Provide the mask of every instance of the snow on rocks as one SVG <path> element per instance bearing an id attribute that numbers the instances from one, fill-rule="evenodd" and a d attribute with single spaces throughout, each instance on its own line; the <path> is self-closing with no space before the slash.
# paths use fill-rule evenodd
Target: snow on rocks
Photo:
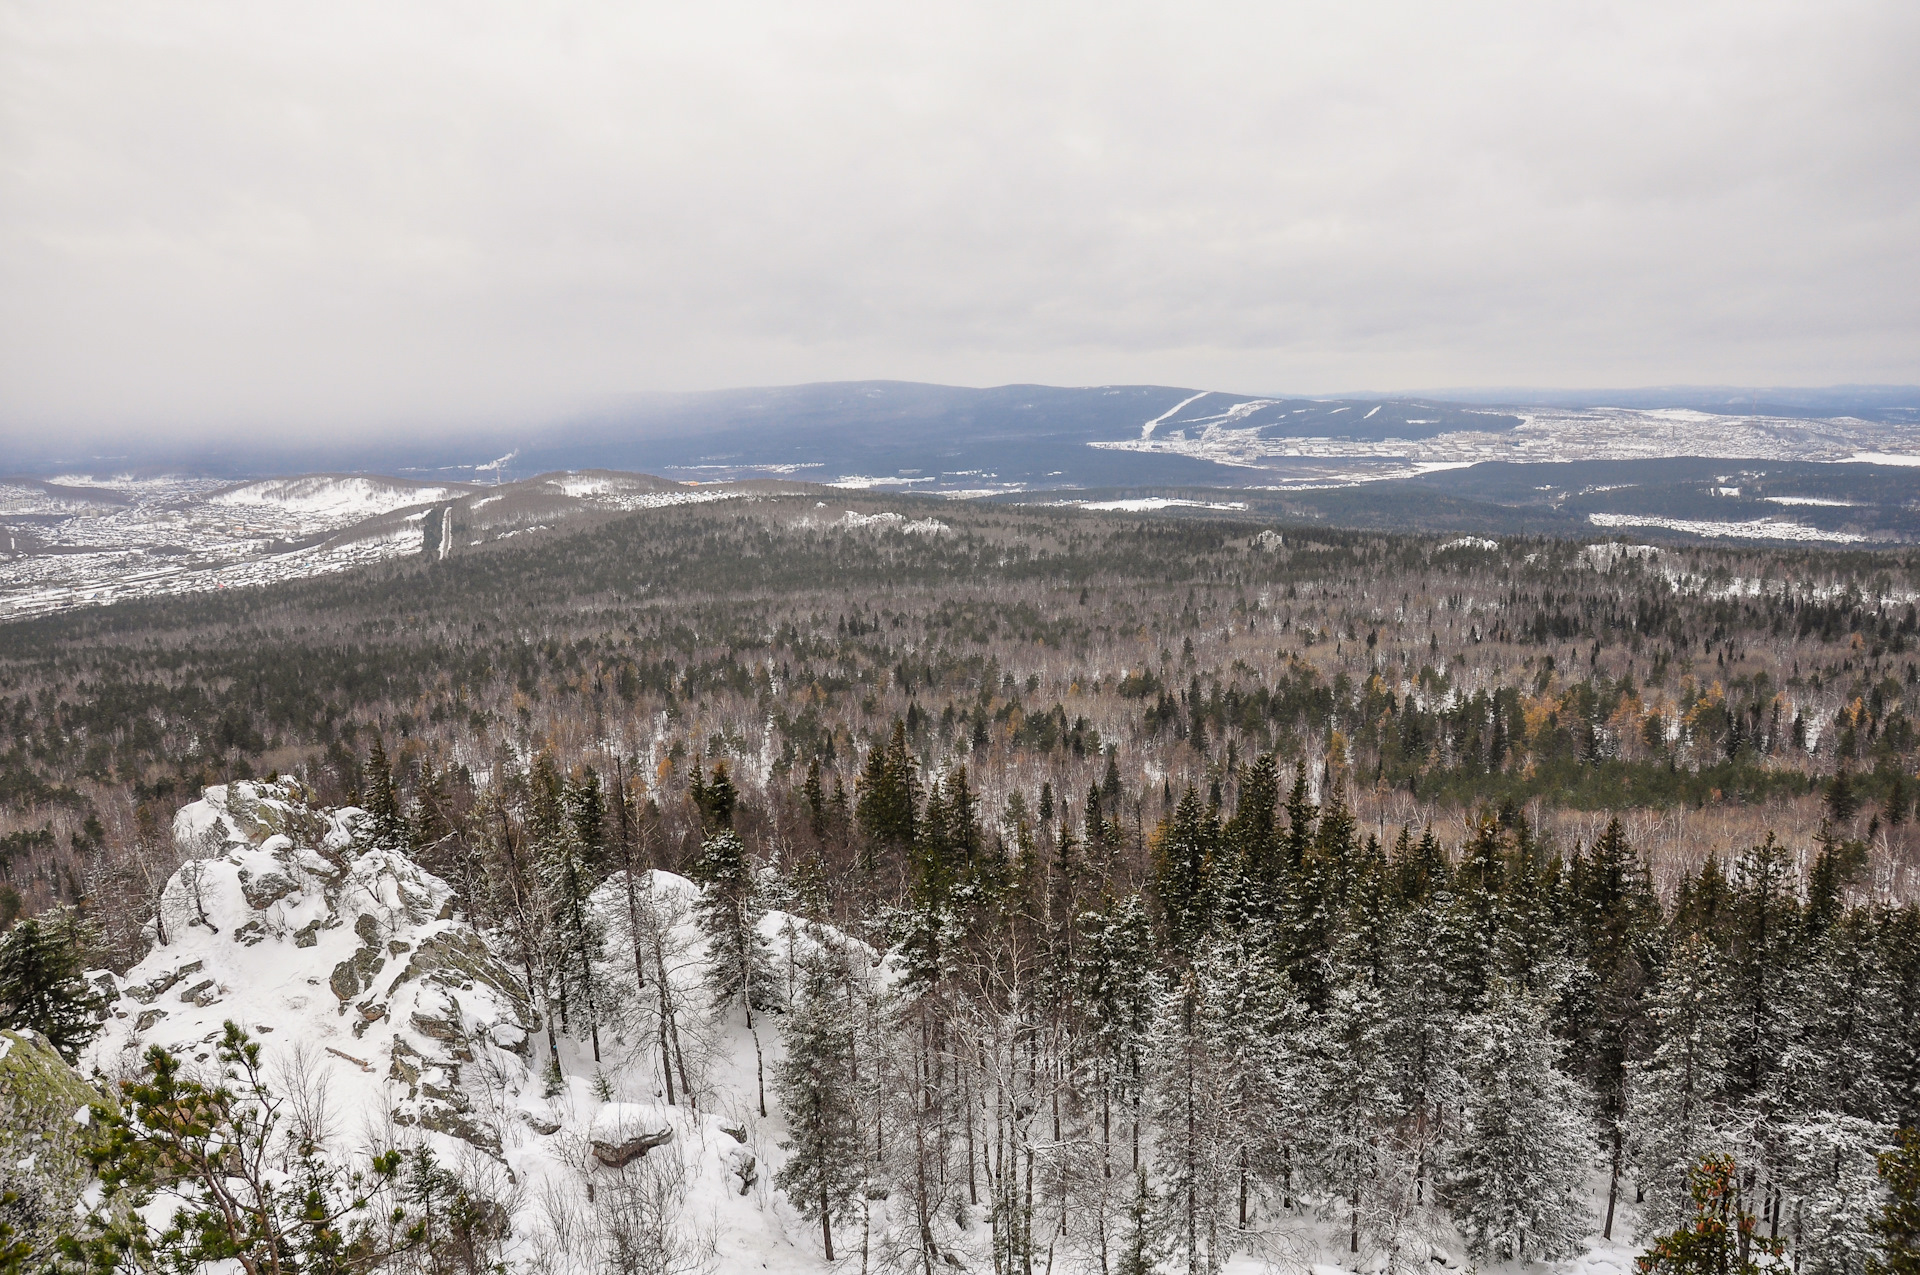
<path id="1" fill-rule="evenodd" d="M 601 1059 L 576 1035 L 549 1034 L 518 967 L 507 963 L 456 909 L 452 888 L 396 850 L 372 845 L 364 811 L 318 808 L 296 781 L 217 785 L 178 812 L 173 829 L 189 859 L 167 884 L 153 949 L 123 976 L 100 974 L 115 1000 L 81 1067 L 108 1088 L 141 1070 L 148 1046 L 164 1046 L 192 1065 L 208 1066 L 228 1019 L 253 1034 L 272 1084 L 319 1112 L 341 1149 L 430 1145 L 442 1161 L 507 1183 L 495 1197 L 514 1203 L 509 1269 L 565 1272 L 603 1269 L 637 1218 L 660 1226 L 653 1239 L 698 1264 L 725 1270 L 824 1270 L 806 1226 L 771 1185 L 786 1127 L 772 1098 L 761 1116 L 760 1079 L 783 1057 L 777 1016 L 756 1016 L 757 1036 L 735 1014 L 715 1016 L 704 983 L 704 946 L 692 918 L 698 887 L 668 872 L 636 874 L 634 898 L 664 923 L 664 950 L 698 1102 L 666 1102 L 657 1064 L 657 1035 L 643 1015 L 657 988 L 636 989 L 628 890 L 622 874 L 603 884 L 592 901 L 609 934 L 603 971 L 619 1002 L 601 1028 Z M 772 912 L 761 926 L 781 959 L 791 960 L 813 941 L 796 918 Z M 548 1040 L 556 1042 L 561 1076 L 550 1075 Z"/>
<path id="2" fill-rule="evenodd" d="M 601 1107 L 590 1122 L 588 1138 L 595 1159 L 610 1168 L 621 1168 L 651 1150 L 673 1140 L 673 1128 L 669 1114 L 661 1103 L 611 1102 Z"/>
<path id="3" fill-rule="evenodd" d="M 165 888 L 155 947 L 114 986 L 129 1004 L 115 1009 L 89 1055 L 91 1064 L 111 1076 L 130 1072 L 150 1044 L 203 1061 L 229 1018 L 255 1033 L 284 1065 L 325 1077 L 332 1096 L 363 1118 L 428 1131 L 496 1153 L 501 1139 L 477 1074 L 521 1069 L 534 1011 L 523 988 L 471 927 L 452 916 L 452 889 L 393 849 L 357 849 L 358 810 L 315 811 L 294 781 L 217 786 L 177 813 L 174 831 L 191 856 Z"/>

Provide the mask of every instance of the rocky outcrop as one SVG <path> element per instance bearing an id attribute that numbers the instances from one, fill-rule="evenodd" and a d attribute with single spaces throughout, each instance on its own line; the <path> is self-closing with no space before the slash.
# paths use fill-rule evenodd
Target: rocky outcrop
<path id="1" fill-rule="evenodd" d="M 211 789 L 176 815 L 175 836 L 194 857 L 165 891 L 169 944 L 156 947 L 111 989 L 120 996 L 91 1055 L 102 1070 L 114 1071 L 121 1053 L 157 1043 L 197 1057 L 229 1018 L 259 1033 L 269 1058 L 318 1057 L 336 1094 L 375 1119 L 437 1132 L 498 1155 L 501 1131 L 472 1091 L 474 1067 L 489 1063 L 489 1074 L 522 1074 L 535 1011 L 523 988 L 473 928 L 453 916 L 453 890 L 396 849 L 365 845 L 363 814 L 355 809 L 315 811 L 298 783 L 237 782 Z"/>
<path id="2" fill-rule="evenodd" d="M 2 1210 L 17 1239 L 27 1244 L 33 1257 L 19 1269 L 38 1269 L 33 1259 L 51 1256 L 50 1246 L 62 1223 L 73 1219 L 91 1175 L 84 1149 L 94 1107 L 109 1102 L 108 1096 L 87 1083 L 75 1069 L 67 1064 L 45 1039 L 32 1032 L 0 1031 L 0 1197 L 12 1196 Z"/>

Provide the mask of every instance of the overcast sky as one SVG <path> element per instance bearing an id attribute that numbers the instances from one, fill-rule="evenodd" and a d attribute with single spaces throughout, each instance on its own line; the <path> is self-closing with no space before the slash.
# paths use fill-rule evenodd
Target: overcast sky
<path id="1" fill-rule="evenodd" d="M 967 384 L 1146 382 L 1298 393 L 1470 385 L 1819 384 L 1920 379 L 1920 3 L 1686 3 L 1086 3 L 574 3 L 0 1 L 0 431 L 369 429 L 547 418 L 627 392 L 879 376 Z"/>

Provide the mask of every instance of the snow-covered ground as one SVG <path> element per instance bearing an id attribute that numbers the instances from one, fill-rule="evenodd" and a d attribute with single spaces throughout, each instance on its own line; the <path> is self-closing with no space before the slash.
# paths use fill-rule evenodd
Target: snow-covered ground
<path id="1" fill-rule="evenodd" d="M 1849 544 L 1865 542 L 1869 537 L 1859 534 L 1818 528 L 1782 519 L 1771 518 L 1735 521 L 1689 519 L 1660 516 L 1595 512 L 1588 515 L 1589 523 L 1602 528 L 1622 528 L 1643 527 L 1674 530 L 1707 537 Z M 1807 501 L 1802 503 L 1847 503 Z"/>
<path id="2" fill-rule="evenodd" d="M 105 1030 L 82 1059 L 82 1069 L 111 1079 L 134 1074 L 147 1047 L 157 1043 L 194 1062 L 208 1063 L 226 1020 L 236 1021 L 261 1042 L 269 1080 L 298 1097 L 290 1114 L 321 1124 L 339 1149 L 428 1145 L 444 1163 L 497 1185 L 518 1202 L 509 1254 L 515 1269 L 581 1273 L 603 1269 L 592 1249 L 590 1215 L 621 1174 L 595 1160 L 592 1143 L 644 1133 L 665 1143 L 647 1152 L 639 1171 L 673 1190 L 676 1229 L 689 1254 L 708 1249 L 717 1271 L 828 1269 L 811 1246 L 817 1228 L 799 1219 L 771 1186 L 785 1132 L 774 1105 L 760 1117 L 755 1042 L 738 1022 L 709 1023 L 703 1007 L 689 1015 L 687 1048 L 706 1104 L 668 1103 L 649 1037 L 622 1024 L 618 1010 L 602 1032 L 598 1064 L 585 1040 L 559 1039 L 564 1082 L 554 1091 L 543 1073 L 547 1047 L 520 977 L 452 907 L 451 888 L 397 852 L 360 847 L 355 830 L 366 816 L 354 809 L 315 811 L 293 781 L 215 786 L 176 815 L 175 837 L 198 853 L 169 883 L 162 912 L 167 937 L 124 977 L 98 974 L 116 996 Z M 706 1005 L 689 902 L 696 888 L 682 877 L 651 871 L 640 889 L 670 925 L 667 948 L 682 955 L 673 982 L 688 1006 Z M 610 932 L 625 936 L 625 878 L 616 875 L 593 900 Z M 777 955 L 795 952 L 794 919 L 775 911 L 761 925 Z M 781 1058 L 778 1028 L 763 1020 L 758 1044 L 769 1069 Z M 614 942 L 608 965 L 631 959 L 632 945 Z"/>
<path id="3" fill-rule="evenodd" d="M 315 475 L 267 480 L 244 484 L 214 494 L 207 503 L 216 506 L 249 506 L 269 510 L 278 515 L 297 520 L 310 517 L 329 521 L 353 521 L 423 504 L 448 499 L 472 488 L 423 485 L 397 480 L 359 476 Z"/>
<path id="4" fill-rule="evenodd" d="M 1517 429 L 1455 430 L 1427 437 L 1378 439 L 1273 435 L 1260 426 L 1241 426 L 1235 422 L 1266 400 L 1248 400 L 1234 408 L 1172 431 L 1150 421 L 1139 437 L 1089 444 L 1100 449 L 1181 456 L 1235 466 L 1262 467 L 1276 463 L 1333 462 L 1317 481 L 1368 481 L 1490 461 L 1533 462 L 1640 459 L 1686 456 L 1788 461 L 1869 461 L 1880 464 L 1920 464 L 1920 449 L 1910 428 L 1849 419 L 1821 420 L 1711 414 L 1687 409 L 1644 410 L 1612 408 L 1527 411 Z"/>
<path id="5" fill-rule="evenodd" d="M 558 1275 L 606 1270 L 607 1209 L 637 1187 L 654 1192 L 654 1215 L 682 1259 L 672 1269 L 727 1275 L 828 1270 L 816 1230 L 772 1184 L 786 1154 L 787 1129 L 774 1092 L 761 1115 L 761 1081 L 783 1058 L 780 1015 L 760 1015 L 752 1032 L 737 1011 L 712 1012 L 701 938 L 691 919 L 696 885 L 658 870 L 636 877 L 636 896 L 661 930 L 699 1104 L 668 1096 L 653 1019 L 619 1003 L 601 1030 L 597 1061 L 587 1040 L 559 1037 L 560 1083 L 544 1075 L 548 1041 L 515 962 L 454 911 L 452 889 L 399 852 L 366 847 L 366 815 L 355 809 L 315 809 L 294 780 L 214 786 L 176 815 L 174 835 L 194 856 L 169 882 L 160 912 L 166 938 L 124 976 L 92 975 L 113 997 L 105 1030 L 82 1058 L 82 1070 L 109 1080 L 134 1074 L 152 1044 L 205 1064 L 229 1019 L 260 1041 L 269 1082 L 288 1095 L 287 1117 L 321 1131 L 335 1150 L 425 1146 L 472 1181 L 491 1184 L 512 1209 L 509 1270 Z M 1336 1275 L 1385 1269 L 1381 1254 L 1348 1255 L 1344 1214 L 1335 1208 L 1269 1217 L 1224 1269 Z M 608 937 L 601 985 L 632 988 L 633 940 L 626 878 L 618 873 L 595 893 L 590 906 Z M 1634 1218 L 1628 1205 L 1610 1242 L 1594 1237 L 1581 1256 L 1556 1263 L 1482 1265 L 1487 1275 L 1547 1270 L 1557 1275 L 1629 1275 Z M 820 937 L 871 952 L 844 935 L 774 910 L 760 922 L 780 976 L 792 982 L 795 965 Z M 1393 1267 L 1451 1274 L 1467 1269 L 1458 1233 L 1439 1224 Z M 967 1208 L 946 1248 L 953 1270 L 992 1270 L 985 1215 Z M 652 1144 L 629 1169 L 610 1167 L 596 1151 L 638 1138 Z M 1604 1203 L 1604 1178 L 1589 1182 L 1594 1232 Z M 1062 1269 L 1086 1269 L 1090 1255 L 1061 1252 Z M 841 1262 L 858 1264 L 852 1236 L 843 1236 Z M 872 968 L 888 983 L 895 967 L 884 960 Z"/>
<path id="6" fill-rule="evenodd" d="M 1178 507 L 1186 507 L 1235 511 L 1247 509 L 1247 505 L 1244 501 L 1214 502 L 1179 498 L 1145 497 L 1119 499 L 1103 501 L 1081 501 L 1063 502 L 1091 511 L 1120 512 L 1151 512 Z"/>
<path id="7" fill-rule="evenodd" d="M 260 585 L 341 571 L 355 566 L 423 552 L 436 528 L 429 515 L 456 510 L 476 515 L 462 521 L 473 529 L 463 546 L 552 526 L 576 513 L 635 511 L 727 499 L 745 494 L 733 485 L 684 486 L 649 477 L 593 471 L 552 475 L 498 487 L 413 481 L 361 475 L 310 475 L 237 484 L 194 478 L 140 479 L 81 475 L 0 483 L 0 620 L 152 596 Z M 443 534 L 435 547 L 441 557 L 458 546 Z"/>
<path id="8" fill-rule="evenodd" d="M 321 574 L 420 550 L 426 508 L 469 489 L 382 479 L 322 475 L 237 485 L 202 479 L 135 480 L 70 475 L 46 484 L 0 486 L 0 521 L 7 551 L 0 554 L 0 618 L 164 594 L 238 587 Z M 339 533 L 411 508 L 420 510 L 416 517 L 382 525 L 361 536 Z M 63 508 L 41 512 L 54 499 Z"/>

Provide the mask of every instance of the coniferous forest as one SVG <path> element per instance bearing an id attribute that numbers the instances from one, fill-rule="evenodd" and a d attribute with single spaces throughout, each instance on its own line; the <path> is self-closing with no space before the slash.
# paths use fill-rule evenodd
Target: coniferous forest
<path id="1" fill-rule="evenodd" d="M 180 1150 L 168 1112 L 211 1121 L 223 1146 L 267 1145 L 274 1086 L 239 1027 L 201 1053 L 230 1078 L 216 1101 L 165 1047 L 110 1074 L 88 1042 L 129 1013 L 127 971 L 222 923 L 209 866 L 236 852 L 185 834 L 175 812 L 211 785 L 295 795 L 275 833 L 342 872 L 387 855 L 445 885 L 444 920 L 472 928 L 529 1028 L 517 1054 L 546 1087 L 717 1113 L 736 1098 L 774 1132 L 737 1177 L 815 1261 L 868 1271 L 1217 1272 L 1233 1262 L 1404 1271 L 1637 1254 L 1643 1272 L 1911 1272 L 1920 1256 L 1920 922 L 1914 849 L 1917 558 L 1896 554 L 1480 540 L 768 491 L 763 498 L 646 513 L 458 555 L 249 592 L 80 611 L 0 628 L 3 1025 L 32 1029 L 120 1101 L 90 1162 L 111 1188 L 199 1201 L 194 1224 L 169 1239 L 99 1205 L 86 1223 L 50 1223 L 45 1184 L 9 1187 L 14 1260 L 111 1271 L 285 1254 L 250 1270 L 729 1270 L 720 1248 L 661 1237 L 696 1211 L 665 1177 L 634 1198 L 587 1185 L 577 1266 L 526 1239 L 560 1215 L 394 1150 L 348 1183 L 314 1135 L 278 1171 L 307 1183 L 297 1208 L 270 1186 L 240 1232 Z M 384 1223 L 310 1220 L 356 1192 L 391 1204 Z M 499 1158 L 513 1140 L 472 1112 L 457 1136 Z M 343 1009 L 380 967 L 358 956 L 333 971 Z"/>

